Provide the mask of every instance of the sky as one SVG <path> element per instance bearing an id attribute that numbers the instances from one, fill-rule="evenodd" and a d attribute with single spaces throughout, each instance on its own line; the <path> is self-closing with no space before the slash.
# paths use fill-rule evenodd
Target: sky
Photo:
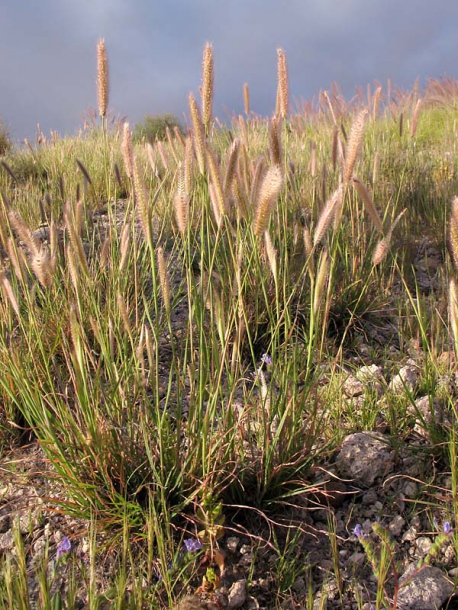
<path id="1" fill-rule="evenodd" d="M 68 136 L 77 132 L 88 109 L 97 107 L 96 74 L 96 46 L 100 36 L 105 39 L 110 71 L 109 107 L 114 116 L 126 117 L 132 125 L 149 115 L 171 113 L 186 123 L 188 93 L 198 94 L 204 45 L 209 41 L 213 46 L 215 69 L 214 114 L 222 120 L 243 112 L 243 84 L 249 83 L 251 110 L 269 117 L 275 109 L 277 48 L 284 49 L 288 64 L 291 100 L 312 100 L 322 88 L 329 90 L 332 82 L 337 82 L 348 100 L 355 94 L 355 88 L 379 81 L 386 91 L 387 80 L 405 90 L 412 88 L 417 77 L 423 85 L 427 78 L 446 76 L 458 79 L 458 3 L 453 0 L 6 0 L 0 0 L 0 113 L 14 141 L 34 140 L 38 122 L 46 135 L 52 130 Z"/>

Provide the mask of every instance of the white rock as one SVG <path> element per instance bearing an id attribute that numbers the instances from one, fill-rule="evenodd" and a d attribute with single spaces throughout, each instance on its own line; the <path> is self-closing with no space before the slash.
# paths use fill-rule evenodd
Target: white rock
<path id="1" fill-rule="evenodd" d="M 454 589 L 453 585 L 439 568 L 425 566 L 418 570 L 417 565 L 413 564 L 406 571 L 400 580 L 401 586 L 398 597 L 398 610 L 431 610 L 434 608 L 440 608 L 445 601 L 452 595 Z M 407 584 L 403 587 L 402 585 L 403 581 Z"/>
<path id="2" fill-rule="evenodd" d="M 245 603 L 247 595 L 246 586 L 246 579 L 241 579 L 243 580 L 236 581 L 231 587 L 229 591 L 227 607 L 230 609 L 236 609 L 241 607 Z"/>
<path id="3" fill-rule="evenodd" d="M 344 478 L 351 479 L 358 485 L 367 488 L 372 486 L 376 478 L 384 477 L 392 471 L 394 467 L 394 458 L 389 443 L 385 441 L 383 436 L 370 432 L 362 432 L 349 435 L 343 441 L 341 450 L 336 459 L 336 465 L 340 473 Z"/>

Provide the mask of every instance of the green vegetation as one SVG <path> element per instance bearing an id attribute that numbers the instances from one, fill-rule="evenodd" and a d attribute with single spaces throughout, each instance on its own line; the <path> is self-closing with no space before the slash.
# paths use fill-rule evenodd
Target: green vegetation
<path id="1" fill-rule="evenodd" d="M 351 411 L 341 398 L 342 370 L 351 363 L 389 362 L 389 348 L 396 345 L 398 361 L 406 359 L 412 340 L 419 340 L 423 352 L 421 382 L 435 398 L 435 379 L 445 366 L 438 356 L 453 348 L 447 313 L 448 269 L 443 263 L 434 292 L 420 289 L 412 264 L 422 239 L 444 255 L 450 205 L 457 189 L 455 132 L 456 106 L 445 99 L 441 105 L 411 95 L 385 101 L 382 96 L 349 108 L 341 99 L 324 97 L 319 107 L 269 121 L 255 115 L 235 121 L 230 134 L 218 131 L 204 102 L 206 128 L 191 105 L 192 132 L 185 136 L 173 116 L 149 117 L 131 133 L 125 125 L 88 130 L 75 138 L 43 138 L 37 146 L 6 152 L 0 174 L 0 243 L 3 261 L 0 273 L 0 448 L 28 439 L 38 442 L 63 493 L 56 494 L 54 509 L 92 523 L 85 560 L 70 552 L 65 540 L 56 559 L 47 549 L 35 570 L 41 587 L 41 608 L 74 608 L 78 586 L 84 582 L 89 608 L 169 607 L 190 587 L 214 594 L 225 562 L 218 543 L 230 531 L 247 531 L 260 540 L 259 518 L 271 525 L 279 559 L 276 577 L 280 601 L 290 594 L 295 576 L 308 573 L 289 541 L 299 545 L 300 527 L 282 543 L 273 524 L 287 521 L 288 510 L 300 498 L 316 493 L 311 474 L 327 462 L 347 433 L 380 426 L 376 400 L 369 396 L 361 411 Z M 19 528 L 14 529 L 17 554 L 0 557 L 0 607 L 28 608 L 27 551 Z M 390 397 L 383 418 L 395 445 L 400 446 L 409 433 L 408 416 L 398 417 L 412 398 L 406 388 L 404 397 Z M 454 429 L 437 432 L 431 450 L 453 471 L 458 449 Z M 109 554 L 114 558 L 102 584 L 97 579 L 97 563 Z M 455 483 L 448 502 L 452 521 L 458 518 Z M 54 578 L 65 572 L 66 594 L 53 589 Z M 373 568 L 385 578 L 393 559 L 384 557 L 383 569 Z M 357 352 L 362 341 L 369 345 L 369 355 Z M 391 549 L 385 530 L 381 530 L 384 549 Z M 338 538 L 334 535 L 333 546 L 338 570 Z M 449 411 L 456 416 L 452 396 L 447 396 Z M 313 606 L 313 581 L 306 604 Z"/>
<path id="2" fill-rule="evenodd" d="M 142 122 L 136 124 L 133 131 L 133 139 L 137 142 L 149 142 L 152 144 L 157 141 L 162 141 L 167 139 L 167 131 L 175 137 L 177 136 L 175 130 L 178 130 L 178 134 L 183 134 L 183 128 L 178 118 L 171 114 L 164 114 L 162 115 L 147 115 Z"/>

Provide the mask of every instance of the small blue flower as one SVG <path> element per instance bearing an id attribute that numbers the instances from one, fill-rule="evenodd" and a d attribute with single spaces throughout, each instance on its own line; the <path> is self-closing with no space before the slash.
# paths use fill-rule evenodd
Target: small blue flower
<path id="1" fill-rule="evenodd" d="M 72 550 L 72 546 L 70 541 L 67 536 L 64 536 L 61 541 L 57 546 L 56 559 L 59 559 L 62 555 L 71 551 Z"/>
<path id="2" fill-rule="evenodd" d="M 353 530 L 353 534 L 359 539 L 364 537 L 364 533 L 361 524 L 358 523 L 354 528 Z"/>
<path id="3" fill-rule="evenodd" d="M 195 539 L 189 538 L 191 539 L 185 539 L 184 541 L 184 545 L 187 553 L 193 553 L 198 551 L 202 549 L 202 544 L 199 539 Z"/>
<path id="4" fill-rule="evenodd" d="M 453 534 L 453 530 L 451 526 L 450 522 L 446 521 L 447 522 L 444 522 L 442 530 L 444 534 L 449 535 Z"/>
<path id="5" fill-rule="evenodd" d="M 261 365 L 271 366 L 273 362 L 272 358 L 269 354 L 265 353 L 264 353 L 261 358 Z"/>

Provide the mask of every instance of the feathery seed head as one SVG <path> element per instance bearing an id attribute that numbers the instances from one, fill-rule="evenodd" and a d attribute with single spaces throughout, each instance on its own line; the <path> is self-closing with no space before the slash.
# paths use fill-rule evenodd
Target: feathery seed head
<path id="1" fill-rule="evenodd" d="M 455 271 L 458 271 L 458 197 L 454 197 L 452 204 L 452 210 L 450 219 L 449 223 L 448 242 L 449 250 L 451 258 L 452 263 Z"/>
<path id="2" fill-rule="evenodd" d="M 342 203 L 343 195 L 343 184 L 341 183 L 328 200 L 324 207 L 322 212 L 318 220 L 314 233 L 314 238 L 313 242 L 314 246 L 320 243 L 328 228 L 338 208 Z"/>
<path id="3" fill-rule="evenodd" d="M 259 194 L 257 200 L 254 222 L 254 231 L 257 236 L 262 236 L 267 229 L 272 209 L 275 202 L 281 191 L 283 184 L 283 174 L 279 165 L 273 165 L 268 169 L 261 186 L 259 190 Z"/>
<path id="4" fill-rule="evenodd" d="M 281 148 L 280 121 L 277 116 L 273 115 L 269 124 L 269 148 L 270 158 L 272 165 L 279 165 L 281 162 L 282 151 Z"/>
<path id="5" fill-rule="evenodd" d="M 278 82 L 277 93 L 278 97 L 279 113 L 282 118 L 286 119 L 288 114 L 289 100 L 289 85 L 287 65 L 285 53 L 282 49 L 277 49 L 278 60 L 277 64 L 278 76 Z"/>
<path id="6" fill-rule="evenodd" d="M 190 92 L 189 99 L 189 104 L 192 127 L 192 131 L 194 147 L 198 162 L 200 174 L 205 174 L 205 158 L 204 135 L 204 129 L 199 109 L 193 94 Z"/>
<path id="7" fill-rule="evenodd" d="M 203 59 L 202 93 L 202 114 L 204 126 L 207 134 L 209 133 L 210 128 L 213 117 L 213 102 L 214 80 L 214 70 L 213 49 L 211 43 L 206 43 L 204 50 Z"/>
<path id="8" fill-rule="evenodd" d="M 363 109 L 357 116 L 354 121 L 351 129 L 348 141 L 347 148 L 344 176 L 344 181 L 347 185 L 353 174 L 353 170 L 362 145 L 365 121 L 368 114 L 367 109 Z"/>
<path id="9" fill-rule="evenodd" d="M 105 45 L 105 41 L 102 37 L 98 42 L 97 49 L 97 67 L 98 103 L 99 113 L 100 117 L 105 118 L 107 112 L 109 92 L 109 79 L 108 62 Z"/>
<path id="10" fill-rule="evenodd" d="M 249 88 L 248 83 L 245 83 L 243 89 L 244 107 L 245 115 L 248 116 L 250 112 L 250 101 Z"/>

